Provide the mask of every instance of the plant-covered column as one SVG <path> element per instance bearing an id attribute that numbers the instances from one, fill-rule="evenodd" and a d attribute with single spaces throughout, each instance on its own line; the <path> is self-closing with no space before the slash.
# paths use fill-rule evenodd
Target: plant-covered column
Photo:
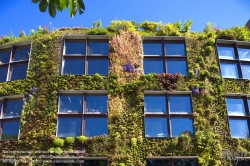
<path id="1" fill-rule="evenodd" d="M 141 110 L 142 106 L 141 102 L 143 98 L 142 90 L 136 84 L 136 82 L 140 77 L 143 72 L 142 61 L 143 57 L 142 52 L 142 40 L 140 36 L 135 32 L 124 31 L 120 31 L 110 42 L 110 73 L 118 76 L 117 80 L 118 86 L 114 91 L 110 93 L 109 98 L 109 136 L 114 137 L 113 146 L 113 156 L 110 157 L 109 163 L 112 165 L 140 165 L 143 159 L 142 150 L 143 149 L 141 145 L 143 141 L 142 136 L 142 125 L 143 115 Z"/>

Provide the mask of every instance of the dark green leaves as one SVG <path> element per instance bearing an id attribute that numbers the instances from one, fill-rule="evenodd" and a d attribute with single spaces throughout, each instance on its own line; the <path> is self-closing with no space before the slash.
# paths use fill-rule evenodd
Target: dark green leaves
<path id="1" fill-rule="evenodd" d="M 39 4 L 39 8 L 41 12 L 46 12 L 47 8 L 48 5 L 47 0 L 41 0 Z"/>
<path id="2" fill-rule="evenodd" d="M 56 15 L 56 10 L 58 10 L 60 12 L 64 10 L 68 7 L 70 8 L 70 16 L 73 17 L 76 15 L 77 11 L 81 14 L 84 13 L 85 7 L 83 0 L 32 0 L 32 2 L 36 4 L 37 3 L 39 2 L 39 10 L 42 12 L 46 12 L 48 7 L 50 16 L 54 18 Z"/>

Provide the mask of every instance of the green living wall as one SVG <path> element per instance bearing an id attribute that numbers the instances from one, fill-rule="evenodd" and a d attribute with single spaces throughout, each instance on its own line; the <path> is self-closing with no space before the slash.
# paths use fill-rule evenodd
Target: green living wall
<path id="1" fill-rule="evenodd" d="M 163 24 L 159 22 L 152 22 L 146 21 L 141 24 L 130 21 L 123 21 L 115 20 L 106 28 L 100 27 L 100 22 L 96 22 L 92 29 L 76 28 L 64 28 L 49 32 L 47 28 L 39 27 L 36 33 L 33 29 L 28 37 L 23 31 L 19 37 L 9 36 L 3 36 L 0 41 L 0 45 L 31 40 L 32 44 L 29 68 L 27 74 L 27 79 L 0 83 L 0 96 L 7 96 L 27 93 L 33 86 L 38 88 L 33 98 L 25 104 L 22 113 L 20 132 L 20 139 L 0 142 L 0 149 L 7 151 L 23 151 L 27 150 L 38 151 L 47 151 L 54 155 L 62 155 L 63 151 L 85 150 L 85 156 L 91 156 L 95 157 L 102 156 L 108 157 L 108 163 L 112 166 L 146 166 L 145 156 L 199 156 L 199 164 L 203 166 L 228 166 L 233 164 L 229 161 L 222 158 L 221 151 L 227 149 L 234 151 L 245 152 L 250 156 L 250 139 L 231 139 L 229 131 L 225 97 L 226 93 L 239 93 L 250 94 L 250 84 L 248 80 L 241 80 L 223 79 L 220 73 L 215 44 L 216 39 L 221 39 L 245 41 L 250 41 L 250 31 L 245 27 L 235 27 L 223 30 L 217 29 L 211 24 L 207 24 L 203 32 L 189 32 L 193 21 L 187 20 L 183 26 L 181 22 Z M 75 138 L 60 139 L 55 137 L 58 111 L 57 105 L 59 90 L 108 90 L 108 135 L 89 138 L 82 136 Z M 145 138 L 144 127 L 144 115 L 143 108 L 144 90 L 190 91 L 190 87 L 199 88 L 200 93 L 192 95 L 195 137 L 185 134 L 178 138 L 157 139 Z M 97 74 L 90 76 L 60 75 L 62 56 L 63 42 L 65 34 L 110 35 L 110 43 L 109 53 L 110 63 L 110 71 L 108 76 L 101 76 Z M 157 75 L 153 74 L 143 75 L 143 69 L 142 36 L 185 36 L 188 62 L 188 76 L 182 76 L 178 74 L 173 75 L 165 73 Z M 123 70 L 123 66 L 129 61 L 137 67 L 138 71 L 129 73 Z M 20 165 L 30 165 L 23 163 L 28 159 L 22 158 Z M 29 160 L 36 160 L 30 156 Z"/>

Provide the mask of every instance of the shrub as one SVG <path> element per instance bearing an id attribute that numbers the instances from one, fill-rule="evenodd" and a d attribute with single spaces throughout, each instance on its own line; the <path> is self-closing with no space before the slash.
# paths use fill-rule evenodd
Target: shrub
<path id="1" fill-rule="evenodd" d="M 79 136 L 78 135 L 77 140 L 82 143 L 87 143 L 88 139 L 88 137 L 84 136 Z"/>
<path id="2" fill-rule="evenodd" d="M 93 28 L 89 29 L 86 33 L 88 35 L 107 35 L 108 34 L 108 30 L 105 28 Z"/>
<path id="3" fill-rule="evenodd" d="M 73 137 L 66 137 L 65 141 L 66 139 L 66 143 L 70 144 L 71 145 L 75 144 L 74 143 L 75 138 Z"/>
<path id="4" fill-rule="evenodd" d="M 142 23 L 141 28 L 142 28 L 146 31 L 150 31 L 154 32 L 157 31 L 158 28 L 161 23 L 162 22 L 152 22 L 146 21 Z"/>
<path id="5" fill-rule="evenodd" d="M 107 27 L 108 31 L 112 32 L 116 32 L 122 30 L 126 30 L 131 32 L 135 32 L 136 30 L 136 29 L 133 23 L 131 22 L 133 21 L 129 21 L 121 20 L 123 21 L 117 20 L 113 20 L 115 21 L 111 21 L 111 25 Z"/>
<path id="6" fill-rule="evenodd" d="M 53 141 L 54 146 L 59 147 L 63 147 L 64 145 L 64 139 L 59 138 L 55 138 Z"/>

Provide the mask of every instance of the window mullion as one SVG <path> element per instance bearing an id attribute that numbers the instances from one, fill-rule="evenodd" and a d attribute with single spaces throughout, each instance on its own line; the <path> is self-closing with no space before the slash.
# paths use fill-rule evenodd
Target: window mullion
<path id="1" fill-rule="evenodd" d="M 167 120 L 168 126 L 168 131 L 169 137 L 172 137 L 171 123 L 170 118 L 170 107 L 169 96 L 168 94 L 166 98 L 167 110 L 167 114 L 168 122 Z"/>
<path id="2" fill-rule="evenodd" d="M 86 94 L 84 94 L 83 97 L 83 105 L 82 118 L 82 135 L 85 135 L 85 126 L 86 126 L 85 122 L 86 108 Z"/>
<path id="3" fill-rule="evenodd" d="M 243 75 L 241 67 L 241 63 L 240 58 L 238 52 L 238 47 L 236 43 L 234 47 L 235 56 L 238 62 L 237 61 L 238 70 L 239 78 L 243 78 Z"/>

